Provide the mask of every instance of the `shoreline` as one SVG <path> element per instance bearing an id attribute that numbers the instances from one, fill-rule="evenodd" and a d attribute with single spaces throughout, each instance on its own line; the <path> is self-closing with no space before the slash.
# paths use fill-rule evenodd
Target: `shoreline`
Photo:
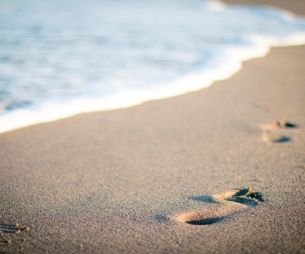
<path id="1" fill-rule="evenodd" d="M 6 113 L 0 116 L 0 134 L 17 130 L 35 125 L 57 121 L 81 115 L 95 112 L 112 111 L 138 106 L 150 101 L 156 101 L 173 97 L 181 96 L 188 93 L 199 91 L 208 87 L 219 81 L 228 79 L 233 76 L 242 69 L 243 63 L 252 59 L 264 57 L 269 53 L 272 48 L 298 46 L 305 45 L 305 34 L 292 34 L 284 38 L 282 38 L 254 35 L 249 37 L 250 45 L 235 46 L 229 47 L 224 51 L 222 61 L 217 62 L 217 68 L 209 70 L 203 69 L 199 71 L 190 73 L 170 82 L 164 89 L 155 89 L 154 91 L 142 90 L 135 90 L 131 91 L 127 94 L 118 94 L 107 96 L 100 98 L 81 97 L 68 100 L 64 102 L 56 101 L 49 101 L 27 108 L 23 108 Z M 283 16 L 293 19 L 296 17 L 282 9 L 279 9 Z M 193 85 L 185 85 L 190 83 Z M 232 1 L 237 3 L 239 1 Z"/>
<path id="2" fill-rule="evenodd" d="M 10 253 L 23 252 L 39 253 L 44 252 L 152 253 L 278 253 L 301 253 L 305 247 L 304 231 L 305 225 L 304 185 L 305 173 L 304 155 L 305 139 L 304 63 L 305 46 L 272 48 L 266 57 L 248 60 L 242 64 L 242 69 L 231 77 L 202 90 L 163 100 L 150 101 L 138 106 L 117 110 L 83 114 L 62 120 L 7 132 L 0 135 L 0 231 L 5 225 L 18 223 L 31 229 L 30 233 L 21 232 L 22 242 L 14 236 L 8 235 L 12 240 L 9 245 L 0 242 L 0 250 Z M 264 196 L 264 201 L 248 207 L 228 201 L 228 190 L 248 186 Z M 210 209 L 216 212 L 223 220 L 211 225 L 190 225 L 184 222 L 201 216 L 203 212 Z M 276 128 L 268 123 L 282 119 L 295 124 L 296 128 Z M 228 205 L 209 202 L 215 197 Z M 240 206 L 244 210 L 227 216 L 228 211 L 238 211 Z M 287 137 L 278 142 L 276 137 Z"/>
<path id="3" fill-rule="evenodd" d="M 238 4 L 247 5 L 261 5 L 269 7 L 277 8 L 282 9 L 282 10 L 291 12 L 294 15 L 300 16 L 304 16 L 305 15 L 304 4 L 301 0 L 292 0 L 288 1 L 282 0 L 266 0 L 262 1 L 254 0 L 220 0 L 226 4 L 233 5 L 240 5 Z"/>

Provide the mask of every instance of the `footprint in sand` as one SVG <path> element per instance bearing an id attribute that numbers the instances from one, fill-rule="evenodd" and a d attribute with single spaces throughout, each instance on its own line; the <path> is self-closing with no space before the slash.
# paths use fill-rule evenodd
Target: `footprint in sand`
<path id="1" fill-rule="evenodd" d="M 24 242 L 27 233 L 30 232 L 30 227 L 26 227 L 20 226 L 17 222 L 16 224 L 12 224 L 0 223 L 0 247 L 2 243 L 3 244 L 8 245 L 16 241 L 19 241 Z"/>
<path id="2" fill-rule="evenodd" d="M 261 126 L 262 132 L 262 141 L 270 143 L 270 142 L 277 143 L 283 143 L 290 142 L 292 139 L 284 133 L 283 135 L 283 132 L 287 132 L 288 129 L 294 129 L 298 127 L 296 124 L 282 120 L 278 120 L 280 121 L 275 121 L 271 123 L 267 124 Z"/>
<path id="3" fill-rule="evenodd" d="M 192 211 L 172 216 L 171 219 L 176 221 L 193 225 L 207 225 L 219 222 L 231 216 L 236 213 L 241 211 L 247 208 L 256 206 L 259 202 L 263 202 L 264 198 L 262 193 L 254 191 L 253 189 L 248 187 L 237 189 L 214 195 L 210 196 L 200 196 L 192 197 L 192 200 L 199 201 L 207 203 L 217 203 L 221 206 L 210 208 L 206 207 L 201 210 L 197 211 Z"/>

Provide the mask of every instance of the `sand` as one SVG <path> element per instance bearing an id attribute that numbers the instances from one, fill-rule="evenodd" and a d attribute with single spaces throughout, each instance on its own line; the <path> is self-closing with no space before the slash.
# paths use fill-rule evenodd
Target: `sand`
<path id="1" fill-rule="evenodd" d="M 229 4 L 241 4 L 260 5 L 266 5 L 266 6 L 279 8 L 287 10 L 297 15 L 299 15 L 304 16 L 305 10 L 304 4 L 304 0 L 223 0 L 222 2 Z"/>
<path id="2" fill-rule="evenodd" d="M 241 71 L 228 80 L 218 82 L 207 89 L 168 99 L 149 102 L 142 105 L 126 109 L 86 114 L 46 124 L 42 124 L 6 133 L 0 134 L 0 251 L 11 253 L 21 252 L 32 253 L 72 253 L 76 252 L 119 253 L 305 253 L 305 84 L 304 46 L 273 49 L 267 57 L 245 62 Z M 305 1 L 289 1 L 292 11 L 299 3 L 305 14 Z"/>

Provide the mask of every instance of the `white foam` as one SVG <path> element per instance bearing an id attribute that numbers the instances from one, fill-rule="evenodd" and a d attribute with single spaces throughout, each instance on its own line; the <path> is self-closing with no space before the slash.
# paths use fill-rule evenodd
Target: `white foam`
<path id="1" fill-rule="evenodd" d="M 224 2 L 216 0 L 212 1 L 208 3 L 209 4 L 209 8 L 212 10 L 217 11 L 221 11 L 227 8 L 227 6 Z"/>
<path id="2" fill-rule="evenodd" d="M 0 133 L 1 133 L 36 124 L 49 122 L 73 116 L 80 113 L 118 109 L 134 106 L 150 100 L 162 99 L 175 96 L 208 87 L 218 80 L 223 80 L 229 78 L 241 69 L 242 62 L 253 58 L 264 57 L 269 51 L 271 47 L 292 46 L 305 44 L 305 34 L 295 34 L 288 37 L 279 39 L 271 36 L 264 36 L 252 35 L 251 39 L 253 43 L 252 46 L 236 47 L 227 48 L 224 54 L 222 60 L 217 67 L 209 70 L 203 70 L 183 77 L 162 89 L 156 89 L 134 90 L 127 93 L 101 98 L 89 98 L 87 97 L 75 99 L 67 102 L 57 102 L 55 101 L 42 104 L 34 108 L 28 109 L 19 109 L 0 116 Z"/>

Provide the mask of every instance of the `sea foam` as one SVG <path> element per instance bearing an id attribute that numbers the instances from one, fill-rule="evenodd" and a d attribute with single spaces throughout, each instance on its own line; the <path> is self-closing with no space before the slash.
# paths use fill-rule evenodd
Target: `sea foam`
<path id="1" fill-rule="evenodd" d="M 39 123 L 48 122 L 72 116 L 81 113 L 130 107 L 151 100 L 162 99 L 201 89 L 211 85 L 216 81 L 228 78 L 241 69 L 242 62 L 254 58 L 265 56 L 272 47 L 299 45 L 305 44 L 305 21 L 289 13 L 273 8 L 239 6 L 235 7 L 227 6 L 217 1 L 200 3 L 196 1 L 156 1 L 153 5 L 134 0 L 129 1 L 128 9 L 123 3 L 110 4 L 103 1 L 92 0 L 85 3 L 78 2 L 82 8 L 70 9 L 69 1 L 62 13 L 56 13 L 60 18 L 56 22 L 52 16 L 61 3 L 55 1 L 49 2 L 49 6 L 37 6 L 38 15 L 25 22 L 33 12 L 20 2 L 14 3 L 4 2 L 6 13 L 0 20 L 8 22 L 0 26 L 0 111 L 0 133 Z M 80 22 L 76 18 L 83 10 L 93 14 Z M 153 16 L 160 11 L 169 16 L 155 22 Z M 11 17 L 16 14 L 16 4 L 20 4 L 21 16 L 12 21 Z M 120 16 L 118 23 L 110 14 Z"/>

